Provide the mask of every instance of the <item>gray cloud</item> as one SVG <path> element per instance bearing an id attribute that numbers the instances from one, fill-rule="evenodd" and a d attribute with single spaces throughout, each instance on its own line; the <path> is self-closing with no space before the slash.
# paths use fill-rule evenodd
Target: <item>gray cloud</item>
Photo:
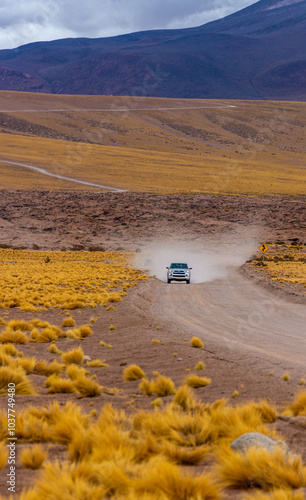
<path id="1" fill-rule="evenodd" d="M 0 13 L 0 49 L 7 48 L 13 48 L 30 42 L 71 37 L 104 37 L 144 30 L 157 29 L 169 29 L 191 27 L 197 26 L 225 16 L 253 4 L 255 0 L 145 0 L 88 0 L 84 3 L 84 0 L 17 0 L 13 3 L 9 0 L 1 0 Z"/>

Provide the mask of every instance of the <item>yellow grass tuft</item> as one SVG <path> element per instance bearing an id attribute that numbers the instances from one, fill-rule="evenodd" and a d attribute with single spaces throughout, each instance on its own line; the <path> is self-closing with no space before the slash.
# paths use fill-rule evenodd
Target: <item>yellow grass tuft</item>
<path id="1" fill-rule="evenodd" d="M 55 344 L 53 344 L 49 346 L 48 351 L 53 354 L 59 354 L 60 356 L 61 352 Z"/>
<path id="2" fill-rule="evenodd" d="M 95 359 L 97 360 L 86 361 L 88 362 L 86 363 L 88 367 L 105 367 L 103 368 L 110 366 L 103 361 L 99 359 Z"/>
<path id="3" fill-rule="evenodd" d="M 182 385 L 184 386 L 179 387 L 173 400 L 173 404 L 179 406 L 184 412 L 188 412 L 194 410 L 192 409 L 196 406 L 196 402 L 192 389 L 186 385 Z"/>
<path id="4" fill-rule="evenodd" d="M 242 489 L 255 487 L 267 490 L 274 488 L 301 488 L 305 483 L 305 471 L 300 456 L 290 456 L 286 457 L 286 452 L 279 449 L 270 452 L 264 448 L 253 447 L 242 453 L 237 452 L 230 449 L 221 449 L 219 456 L 219 463 L 217 467 L 217 472 L 222 482 L 225 487 Z"/>
<path id="5" fill-rule="evenodd" d="M 142 369 L 139 366 L 135 365 L 130 365 L 124 369 L 123 376 L 123 380 L 127 382 L 133 381 L 141 379 L 144 379 L 146 376 Z"/>
<path id="6" fill-rule="evenodd" d="M 11 356 L 17 356 L 18 352 L 14 345 L 12 344 L 3 344 L 2 349 L 3 347 L 3 352 Z"/>
<path id="7" fill-rule="evenodd" d="M 18 360 L 18 366 L 21 366 L 22 368 L 26 373 L 26 374 L 30 374 L 34 372 L 34 370 L 36 363 L 36 359 L 34 358 L 22 358 Z"/>
<path id="8" fill-rule="evenodd" d="M 162 400 L 159 398 L 156 399 L 150 402 L 150 405 L 154 407 L 160 407 L 162 404 Z"/>
<path id="9" fill-rule="evenodd" d="M 28 380 L 24 371 L 21 367 L 16 368 L 16 367 L 12 368 L 8 366 L 2 366 L 0 369 L 0 395 L 4 395 L 8 394 L 8 383 L 15 383 L 15 391 L 17 395 L 35 395 L 35 391 Z"/>
<path id="10" fill-rule="evenodd" d="M 49 388 L 48 389 L 47 393 L 50 394 L 62 393 L 66 394 L 75 393 L 76 389 L 73 382 L 71 380 L 67 379 L 60 378 L 55 375 L 51 375 L 46 381 L 44 385 Z"/>
<path id="11" fill-rule="evenodd" d="M 0 334 L 0 343 L 8 343 L 19 344 L 23 344 L 27 343 L 28 339 L 27 335 L 22 331 L 20 330 L 13 330 L 8 327 Z"/>
<path id="12" fill-rule="evenodd" d="M 206 387 L 207 386 L 211 384 L 211 379 L 210 379 L 206 377 L 202 377 L 195 375 L 189 375 L 185 378 L 184 383 L 188 386 L 194 388 Z"/>
<path id="13" fill-rule="evenodd" d="M 305 498 L 302 492 L 295 492 L 291 490 L 287 489 L 277 489 L 270 493 L 260 492 L 256 492 L 256 494 L 248 495 L 244 496 L 242 500 L 305 500 Z"/>
<path id="14" fill-rule="evenodd" d="M 115 326 L 111 324 L 109 327 L 109 330 L 112 331 L 116 330 L 116 327 Z"/>
<path id="15" fill-rule="evenodd" d="M 170 395 L 174 395 L 176 391 L 174 383 L 171 379 L 171 378 L 160 375 L 151 381 L 152 389 L 153 393 L 154 393 L 159 397 L 165 397 Z"/>
<path id="16" fill-rule="evenodd" d="M 3 442 L 1 442 L 0 445 L 0 471 L 6 466 L 7 462 L 8 452 L 7 443 Z"/>
<path id="17" fill-rule="evenodd" d="M 18 319 L 14 320 L 10 320 L 7 325 L 10 329 L 15 331 L 19 330 L 24 331 L 31 331 L 32 329 L 32 328 L 31 324 L 21 319 Z"/>
<path id="18" fill-rule="evenodd" d="M 203 342 L 197 337 L 193 337 L 190 342 L 190 344 L 192 347 L 199 348 L 203 348 L 204 346 Z"/>
<path id="19" fill-rule="evenodd" d="M 79 329 L 81 338 L 85 338 L 91 336 L 92 334 L 92 330 L 89 325 L 82 325 L 77 329 Z"/>
<path id="20" fill-rule="evenodd" d="M 282 380 L 287 382 L 288 380 L 289 382 L 290 377 L 289 373 L 284 373 L 282 377 Z"/>
<path id="21" fill-rule="evenodd" d="M 84 360 L 84 353 L 81 347 L 77 348 L 79 349 L 70 350 L 72 351 L 64 352 L 62 355 L 62 359 L 65 364 L 81 364 Z"/>
<path id="22" fill-rule="evenodd" d="M 235 390 L 232 395 L 233 398 L 237 398 L 239 396 L 239 392 L 236 390 Z"/>
<path id="23" fill-rule="evenodd" d="M 42 465 L 46 458 L 48 453 L 43 449 L 41 445 L 35 445 L 30 448 L 25 448 L 21 450 L 20 457 L 21 464 L 27 469 L 31 469 L 34 470 L 39 469 Z"/>
<path id="24" fill-rule="evenodd" d="M 75 364 L 69 364 L 66 371 L 68 377 L 72 380 L 76 380 L 77 378 L 86 377 L 86 376 L 89 372 L 86 371 L 85 368 L 79 366 Z"/>
<path id="25" fill-rule="evenodd" d="M 39 360 L 41 361 L 36 362 L 34 369 L 34 373 L 48 377 L 52 375 L 60 375 L 64 370 L 64 365 L 60 364 L 56 361 L 54 360 L 53 362 L 49 363 L 44 360 Z"/>
<path id="26" fill-rule="evenodd" d="M 101 389 L 99 385 L 95 382 L 92 380 L 88 379 L 84 377 L 79 377 L 74 381 L 74 385 L 77 391 L 84 397 L 95 397 L 100 395 L 101 393 Z"/>
<path id="27" fill-rule="evenodd" d="M 58 339 L 58 335 L 54 329 L 50 327 L 48 327 L 44 329 L 37 335 L 35 340 L 40 343 L 46 343 L 50 342 L 55 341 Z"/>
<path id="28" fill-rule="evenodd" d="M 103 341 L 100 341 L 100 345 L 103 347 L 107 344 Z"/>
<path id="29" fill-rule="evenodd" d="M 305 385 L 305 378 L 301 378 L 300 385 L 303 386 Z"/>
<path id="30" fill-rule="evenodd" d="M 284 413 L 286 415 L 295 417 L 299 416 L 303 416 L 306 417 L 306 390 L 301 390 L 295 397 L 295 398 L 294 402 L 286 407 Z"/>
<path id="31" fill-rule="evenodd" d="M 146 396 L 150 397 L 153 393 L 153 388 L 151 383 L 148 379 L 144 378 L 143 378 L 139 385 L 139 390 L 144 392 Z"/>
<path id="32" fill-rule="evenodd" d="M 175 444 L 167 442 L 164 442 L 161 448 L 163 453 L 167 457 L 173 462 L 180 465 L 187 465 L 192 466 L 199 465 L 203 461 L 210 451 L 210 446 L 201 446 L 189 448 L 185 446 L 178 446 Z"/>
<path id="33" fill-rule="evenodd" d="M 205 364 L 201 361 L 199 361 L 195 367 L 194 369 L 197 370 L 203 370 L 205 368 Z"/>
<path id="34" fill-rule="evenodd" d="M 70 327 L 74 327 L 75 325 L 75 321 L 73 317 L 71 316 L 64 318 L 62 324 L 62 328 Z"/>

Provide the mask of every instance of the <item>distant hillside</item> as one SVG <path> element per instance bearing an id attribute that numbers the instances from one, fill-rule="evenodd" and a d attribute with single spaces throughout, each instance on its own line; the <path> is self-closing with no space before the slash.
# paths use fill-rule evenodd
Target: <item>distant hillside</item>
<path id="1" fill-rule="evenodd" d="M 151 31 L 101 39 L 69 39 L 28 44 L 13 50 L 0 50 L 0 89 L 60 94 L 133 95 L 158 97 L 236 99 L 306 100 L 306 0 L 261 0 L 253 5 L 223 19 L 193 29 Z"/>

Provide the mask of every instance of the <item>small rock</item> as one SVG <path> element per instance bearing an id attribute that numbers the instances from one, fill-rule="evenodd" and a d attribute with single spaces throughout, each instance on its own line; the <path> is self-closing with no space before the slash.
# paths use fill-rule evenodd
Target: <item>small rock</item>
<path id="1" fill-rule="evenodd" d="M 127 364 L 127 362 L 122 362 L 121 361 L 120 366 L 126 366 Z"/>
<path id="2" fill-rule="evenodd" d="M 288 444 L 280 440 L 255 432 L 253 432 L 244 434 L 232 442 L 230 447 L 237 451 L 243 452 L 247 450 L 251 447 L 261 447 L 265 448 L 269 451 L 273 451 L 278 447 L 285 451 L 287 456 L 288 452 L 289 454 L 289 449 Z"/>
<path id="3" fill-rule="evenodd" d="M 181 361 L 182 361 L 182 358 L 179 358 L 176 360 Z"/>
<path id="4" fill-rule="evenodd" d="M 84 361 L 91 361 L 91 357 L 87 355 L 84 356 Z"/>

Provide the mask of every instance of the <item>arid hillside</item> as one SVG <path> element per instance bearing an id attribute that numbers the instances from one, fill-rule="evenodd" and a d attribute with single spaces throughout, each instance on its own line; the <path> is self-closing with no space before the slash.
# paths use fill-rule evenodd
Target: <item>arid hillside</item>
<path id="1" fill-rule="evenodd" d="M 305 194 L 303 164 L 304 147 L 305 103 L 257 101 L 225 101 L 117 97 L 40 95 L 12 92 L 0 92 L 0 129 L 1 157 L 0 178 L 2 188 L 31 188 L 34 180 L 39 189 L 67 189 L 76 188 L 73 183 L 28 170 L 27 165 L 45 169 L 54 176 L 60 175 L 88 182 L 136 191 L 167 193 L 208 193 L 266 195 L 285 194 Z M 24 165 L 13 165 L 9 162 L 18 162 Z M 97 189 L 93 185 L 85 189 Z"/>

